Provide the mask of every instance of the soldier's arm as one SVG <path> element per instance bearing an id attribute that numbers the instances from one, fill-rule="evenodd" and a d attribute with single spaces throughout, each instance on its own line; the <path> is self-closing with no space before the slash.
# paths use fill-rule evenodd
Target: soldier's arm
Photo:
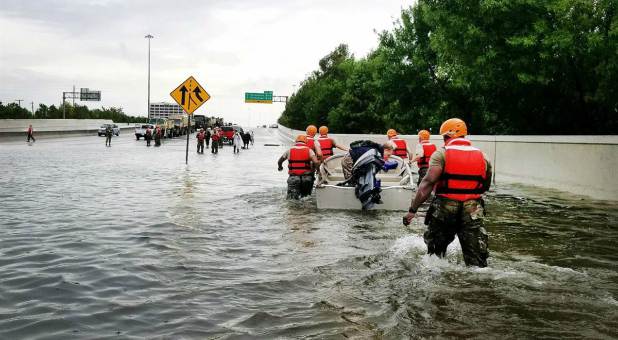
<path id="1" fill-rule="evenodd" d="M 320 164 L 320 160 L 319 159 L 313 151 L 310 151 L 310 155 L 311 161 L 313 165 L 314 169 L 316 169 L 318 168 Z"/>
<path id="2" fill-rule="evenodd" d="M 410 210 L 415 211 L 425 202 L 430 195 L 435 185 L 438 181 L 443 171 L 442 167 L 436 166 L 430 166 L 428 171 L 426 175 L 419 186 L 416 194 L 414 198 L 411 203 Z"/>
<path id="3" fill-rule="evenodd" d="M 412 157 L 411 162 L 415 162 L 416 161 L 420 158 L 420 154 L 418 146 L 417 147 L 414 154 L 413 159 Z M 423 150 L 421 146 L 421 151 Z"/>
<path id="4" fill-rule="evenodd" d="M 337 148 L 343 151 L 349 151 L 347 147 L 344 146 L 339 144 L 333 139 L 332 138 L 333 145 Z"/>
<path id="5" fill-rule="evenodd" d="M 491 163 L 486 159 L 485 158 L 486 164 L 486 176 L 485 180 L 483 184 L 483 186 L 487 191 L 491 187 L 493 171 Z"/>
<path id="6" fill-rule="evenodd" d="M 315 154 L 317 155 L 318 159 L 322 159 L 323 155 L 322 153 L 320 144 L 316 141 L 314 144 Z"/>
<path id="7" fill-rule="evenodd" d="M 288 153 L 287 151 L 282 154 L 283 155 L 279 158 L 278 163 L 278 169 L 280 172 L 283 168 L 283 162 L 288 159 Z"/>
<path id="8" fill-rule="evenodd" d="M 410 161 L 411 163 L 414 157 L 414 154 L 410 148 L 408 143 L 407 145 L 406 143 L 406 149 L 408 156 L 409 163 Z"/>

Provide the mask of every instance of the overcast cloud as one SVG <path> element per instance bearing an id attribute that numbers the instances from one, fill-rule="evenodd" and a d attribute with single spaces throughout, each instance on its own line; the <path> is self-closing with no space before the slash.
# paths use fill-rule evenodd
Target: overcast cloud
<path id="1" fill-rule="evenodd" d="M 308 73 L 317 68 L 319 59 L 331 51 L 340 43 L 347 43 L 355 56 L 364 56 L 377 45 L 376 31 L 390 29 L 403 8 L 410 6 L 412 0 L 266 1 L 203 1 L 185 2 L 187 7 L 181 7 L 177 1 L 64 0 L 34 1 L 0 0 L 0 101 L 7 103 L 22 98 L 29 109 L 30 102 L 60 105 L 62 91 L 69 91 L 73 85 L 102 91 L 103 101 L 87 104 L 91 107 L 121 107 L 130 115 L 147 115 L 147 40 L 143 37 L 149 33 L 155 36 L 151 46 L 151 102 L 172 101 L 169 92 L 190 75 L 194 75 L 213 97 L 195 113 L 223 116 L 226 120 L 252 125 L 274 122 L 283 109 L 283 104 L 244 104 L 244 92 L 271 90 L 277 95 L 289 95 Z"/>

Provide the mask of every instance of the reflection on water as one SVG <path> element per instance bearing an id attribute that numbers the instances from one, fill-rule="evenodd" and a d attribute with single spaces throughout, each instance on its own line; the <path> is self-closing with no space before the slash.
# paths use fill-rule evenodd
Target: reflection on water
<path id="1" fill-rule="evenodd" d="M 445 260 L 426 255 L 421 217 L 408 228 L 401 226 L 401 213 L 317 211 L 313 197 L 299 202 L 285 201 L 285 174 L 276 171 L 276 161 L 284 148 L 260 147 L 264 143 L 278 143 L 269 132 L 257 132 L 255 148 L 233 156 L 229 147 L 217 154 L 190 155 L 190 165 L 184 166 L 184 141 L 169 141 L 156 150 L 126 137 L 116 138 L 111 148 L 103 148 L 103 138 L 81 137 L 38 142 L 31 147 L 13 142 L 0 147 L 0 197 L 3 203 L 0 212 L 0 338 L 93 338 L 117 336 L 124 338 L 336 338 L 479 337 L 538 338 L 609 338 L 618 336 L 618 258 L 616 254 L 618 207 L 614 202 L 595 201 L 558 192 L 519 186 L 499 186 L 487 199 L 491 254 L 489 268 L 465 268 L 457 241 L 450 246 Z"/>

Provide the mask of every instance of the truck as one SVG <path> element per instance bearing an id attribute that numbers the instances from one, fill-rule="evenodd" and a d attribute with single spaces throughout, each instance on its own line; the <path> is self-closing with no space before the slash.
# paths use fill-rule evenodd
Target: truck
<path id="1" fill-rule="evenodd" d="M 148 129 L 150 129 L 152 134 L 153 133 L 154 133 L 155 126 L 152 124 L 137 124 L 135 127 L 135 132 L 136 140 L 141 140 L 139 139 L 145 137 L 146 131 Z"/>
<path id="2" fill-rule="evenodd" d="M 188 117 L 189 116 L 183 115 L 174 115 L 176 116 L 171 116 L 169 119 L 173 121 L 172 134 L 174 137 L 178 137 L 187 134 L 189 130 Z"/>
<path id="3" fill-rule="evenodd" d="M 242 136 L 243 132 L 243 128 L 238 125 L 225 125 L 227 126 L 222 126 L 221 129 L 223 132 L 223 143 L 228 143 L 226 144 L 232 145 L 233 143 L 234 130 L 237 130 Z"/>
<path id="4" fill-rule="evenodd" d="M 202 129 L 202 128 L 206 129 L 208 127 L 207 124 L 207 119 L 205 115 L 194 115 L 193 118 L 192 122 L 194 122 L 194 126 L 196 130 Z"/>
<path id="5" fill-rule="evenodd" d="M 154 126 L 160 128 L 162 132 L 162 136 L 165 137 L 167 136 L 167 123 L 166 119 L 162 118 L 151 118 L 148 123 Z"/>

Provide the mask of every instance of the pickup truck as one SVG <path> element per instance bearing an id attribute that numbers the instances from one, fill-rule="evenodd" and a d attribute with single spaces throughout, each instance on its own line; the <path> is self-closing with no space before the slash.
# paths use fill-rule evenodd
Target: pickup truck
<path id="1" fill-rule="evenodd" d="M 137 124 L 135 128 L 135 132 L 136 140 L 140 140 L 140 138 L 144 138 L 147 129 L 150 128 L 152 134 L 153 132 L 154 134 L 155 126 L 151 124 Z"/>

